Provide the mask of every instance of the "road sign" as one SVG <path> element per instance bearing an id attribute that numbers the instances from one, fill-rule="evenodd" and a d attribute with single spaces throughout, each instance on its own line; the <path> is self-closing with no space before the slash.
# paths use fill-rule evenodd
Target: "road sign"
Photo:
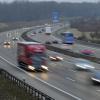
<path id="1" fill-rule="evenodd" d="M 55 23 L 59 22 L 59 12 L 58 11 L 54 11 L 53 13 L 52 11 L 52 21 Z"/>

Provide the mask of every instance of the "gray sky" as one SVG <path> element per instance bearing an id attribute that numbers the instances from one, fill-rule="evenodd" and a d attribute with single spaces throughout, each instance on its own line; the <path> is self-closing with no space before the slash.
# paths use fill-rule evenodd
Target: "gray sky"
<path id="1" fill-rule="evenodd" d="M 25 0 L 26 1 L 51 1 L 64 2 L 96 2 L 100 1 L 100 0 Z M 13 0 L 0 0 L 2 2 L 11 2 L 15 0 Z M 19 1 L 21 0 L 17 0 L 15 1 Z M 23 0 L 23 1 L 24 1 L 24 0 Z"/>

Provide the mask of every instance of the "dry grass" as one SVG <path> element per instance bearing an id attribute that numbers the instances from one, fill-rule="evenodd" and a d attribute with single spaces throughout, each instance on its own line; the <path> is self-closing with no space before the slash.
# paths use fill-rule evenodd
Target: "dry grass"
<path id="1" fill-rule="evenodd" d="M 83 35 L 87 37 L 86 38 L 90 40 L 91 39 L 90 34 L 90 32 L 81 32 L 74 28 L 69 28 L 65 27 L 61 29 L 60 29 L 53 33 L 54 34 L 58 35 L 63 32 L 69 31 L 73 33 L 76 38 L 83 36 Z"/>
<path id="2" fill-rule="evenodd" d="M 78 31 L 79 30 L 72 28 L 70 28 L 65 31 L 69 31 L 73 33 L 75 37 L 79 37 L 82 36 L 82 32 Z"/>
<path id="3" fill-rule="evenodd" d="M 49 23 L 51 21 L 47 20 L 41 20 L 37 21 L 32 21 L 28 22 L 30 21 L 26 21 L 22 22 L 24 21 L 14 22 L 10 22 L 4 23 L 0 23 L 0 32 L 5 31 L 6 31 L 19 28 L 28 27 L 39 25 L 43 25 L 45 23 Z"/>
<path id="4" fill-rule="evenodd" d="M 9 26 L 5 23 L 0 23 L 0 29 L 3 28 L 5 28 Z"/>
<path id="5" fill-rule="evenodd" d="M 0 100 L 36 100 L 34 99 L 33 98 L 30 94 L 26 93 L 26 91 L 24 89 L 20 88 L 10 81 L 5 79 L 4 78 L 0 76 Z"/>

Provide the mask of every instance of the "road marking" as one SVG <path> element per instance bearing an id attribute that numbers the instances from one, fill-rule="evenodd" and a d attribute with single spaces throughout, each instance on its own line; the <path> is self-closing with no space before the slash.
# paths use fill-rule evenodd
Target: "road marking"
<path id="1" fill-rule="evenodd" d="M 53 85 L 43 80 L 42 80 L 39 78 L 35 76 L 34 77 L 34 78 L 47 85 L 65 94 L 68 95 L 76 100 L 82 100 L 82 99 L 72 94 L 61 89 L 57 87 L 56 87 Z M 29 73 L 18 67 L 4 58 L 1 56 L 0 57 L 2 59 L 11 65 L 19 69 L 24 72 L 28 75 L 29 75 Z"/>
<path id="2" fill-rule="evenodd" d="M 66 79 L 70 80 L 74 82 L 76 81 L 69 77 L 66 77 Z"/>
<path id="3" fill-rule="evenodd" d="M 100 92 L 100 90 L 97 90 L 95 91 Z"/>
<path id="4" fill-rule="evenodd" d="M 50 64 L 50 65 L 55 67 L 56 65 L 57 67 L 57 64 L 53 62 L 51 63 Z"/>
<path id="5" fill-rule="evenodd" d="M 78 71 L 72 70 L 69 71 L 76 72 Z"/>

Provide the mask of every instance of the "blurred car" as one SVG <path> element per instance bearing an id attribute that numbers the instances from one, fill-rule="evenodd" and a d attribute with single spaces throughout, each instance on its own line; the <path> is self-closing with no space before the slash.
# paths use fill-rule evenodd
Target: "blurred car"
<path id="1" fill-rule="evenodd" d="M 31 32 L 31 36 L 34 36 L 35 35 L 34 31 L 32 34 Z"/>
<path id="2" fill-rule="evenodd" d="M 63 58 L 57 55 L 51 55 L 53 56 L 49 56 L 49 59 L 52 61 L 62 61 L 63 59 Z"/>
<path id="3" fill-rule="evenodd" d="M 74 65 L 75 69 L 86 70 L 90 70 L 95 68 L 92 62 L 88 60 L 80 58 L 75 58 L 74 63 Z"/>
<path id="4" fill-rule="evenodd" d="M 95 51 L 93 50 L 85 49 L 80 51 L 82 52 L 80 53 L 87 55 L 91 55 L 95 53 Z"/>
<path id="5" fill-rule="evenodd" d="M 34 30 L 33 34 L 37 34 Z"/>
<path id="6" fill-rule="evenodd" d="M 16 37 L 13 37 L 12 39 L 13 41 L 17 41 L 20 40 Z"/>
<path id="7" fill-rule="evenodd" d="M 60 43 L 56 40 L 52 41 L 52 43 L 56 44 Z"/>
<path id="8" fill-rule="evenodd" d="M 43 28 L 40 30 L 43 32 L 45 32 L 45 29 Z"/>
<path id="9" fill-rule="evenodd" d="M 93 84 L 100 83 L 100 70 L 92 70 L 90 74 L 90 78 L 93 83 Z"/>
<path id="10" fill-rule="evenodd" d="M 46 41 L 45 44 L 51 44 L 51 42 L 50 41 Z"/>
<path id="11" fill-rule="evenodd" d="M 66 34 L 64 33 L 59 33 L 63 36 Z"/>
<path id="12" fill-rule="evenodd" d="M 40 31 L 37 33 L 42 33 L 42 31 Z"/>
<path id="13" fill-rule="evenodd" d="M 51 35 L 51 33 L 45 33 L 45 35 Z"/>
<path id="14" fill-rule="evenodd" d="M 3 45 L 10 45 L 11 43 L 7 41 L 6 42 L 5 41 Z"/>

